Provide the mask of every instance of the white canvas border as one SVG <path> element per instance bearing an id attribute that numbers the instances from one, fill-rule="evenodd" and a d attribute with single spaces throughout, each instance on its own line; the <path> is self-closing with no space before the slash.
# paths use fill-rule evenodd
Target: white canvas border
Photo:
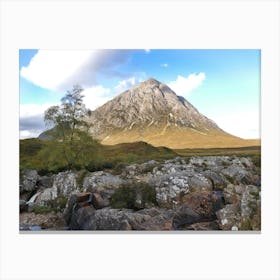
<path id="1" fill-rule="evenodd" d="M 0 207 L 1 223 L 0 279 L 180 279 L 280 279 L 279 228 L 279 98 L 279 2 L 275 0 L 243 1 L 105 1 L 28 1 L 2 0 L 1 5 L 1 179 Z M 107 234 L 59 234 L 21 235 L 18 231 L 18 56 L 18 49 L 24 48 L 68 49 L 119 48 L 189 48 L 253 48 L 262 50 L 262 219 L 262 233 L 237 235 L 221 234 Z"/>

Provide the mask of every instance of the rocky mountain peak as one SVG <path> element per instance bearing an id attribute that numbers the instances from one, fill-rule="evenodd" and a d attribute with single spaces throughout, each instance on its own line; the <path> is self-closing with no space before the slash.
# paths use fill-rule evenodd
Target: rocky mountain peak
<path id="1" fill-rule="evenodd" d="M 148 128 L 156 128 L 161 129 L 165 127 L 182 127 L 195 129 L 204 132 L 211 129 L 219 129 L 215 123 L 198 112 L 198 110 L 182 97 L 178 96 L 165 84 L 160 82 L 153 78 L 149 79 L 141 83 L 122 93 L 93 112 L 89 120 L 93 125 L 92 131 L 93 135 L 99 135 L 111 130 L 129 130 L 137 128 L 145 129 Z"/>

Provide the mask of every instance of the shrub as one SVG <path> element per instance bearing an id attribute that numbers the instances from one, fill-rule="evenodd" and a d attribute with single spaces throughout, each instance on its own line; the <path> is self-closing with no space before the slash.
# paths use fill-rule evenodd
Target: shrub
<path id="1" fill-rule="evenodd" d="M 34 213 L 37 214 L 44 214 L 49 213 L 53 211 L 52 207 L 48 205 L 36 205 L 38 204 L 34 205 L 33 210 Z"/>
<path id="2" fill-rule="evenodd" d="M 130 185 L 124 185 L 118 188 L 113 195 L 111 199 L 111 203 L 110 203 L 113 208 L 127 208 L 137 210 L 144 208 L 148 204 L 156 205 L 157 204 L 156 199 L 156 193 L 154 187 L 151 186 L 145 183 L 136 183 L 138 184 Z M 141 197 L 141 202 L 139 205 L 139 201 L 137 201 L 138 197 Z"/>
<path id="3" fill-rule="evenodd" d="M 68 200 L 67 197 L 62 196 L 58 196 L 56 199 L 48 201 L 46 205 L 46 207 L 48 207 L 54 211 L 55 212 L 62 212 L 65 208 Z"/>

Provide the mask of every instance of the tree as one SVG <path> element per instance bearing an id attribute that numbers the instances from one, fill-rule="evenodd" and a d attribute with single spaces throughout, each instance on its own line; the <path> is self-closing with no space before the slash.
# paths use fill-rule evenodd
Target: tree
<path id="1" fill-rule="evenodd" d="M 61 100 L 61 106 L 53 106 L 47 109 L 45 113 L 44 119 L 47 126 L 52 126 L 51 135 L 51 139 L 49 142 L 48 149 L 45 149 L 42 153 L 50 165 L 56 166 L 64 162 L 68 169 L 79 166 L 80 167 L 84 165 L 92 156 L 91 153 L 95 150 L 97 144 L 89 134 L 90 125 L 85 120 L 86 115 L 90 112 L 83 103 L 83 95 L 81 94 L 83 90 L 79 85 L 74 85 L 71 91 L 67 91 L 67 93 Z"/>

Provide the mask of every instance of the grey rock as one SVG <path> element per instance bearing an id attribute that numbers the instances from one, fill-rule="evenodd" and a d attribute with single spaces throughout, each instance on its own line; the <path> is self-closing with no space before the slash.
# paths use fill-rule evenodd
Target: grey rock
<path id="1" fill-rule="evenodd" d="M 172 230 L 172 219 L 173 215 L 171 210 L 159 209 L 154 208 L 139 210 L 141 211 L 134 211 L 130 209 L 118 209 L 104 208 L 97 210 L 90 206 L 80 208 L 72 214 L 70 221 L 70 229 L 91 230 L 105 230 L 109 231 L 114 230 Z"/>
<path id="2" fill-rule="evenodd" d="M 80 192 L 79 191 L 77 185 L 76 179 L 76 175 L 73 172 L 69 171 L 65 171 L 67 172 L 62 172 L 55 175 L 49 180 L 54 182 L 50 188 L 45 188 L 36 199 L 36 203 L 49 201 L 55 199 L 60 196 L 69 198 L 72 194 Z"/>
<path id="3" fill-rule="evenodd" d="M 78 191 L 77 188 L 76 176 L 73 172 L 69 171 L 65 171 L 67 172 L 62 172 L 57 174 L 54 178 L 53 184 L 52 188 L 56 190 L 57 194 L 57 195 L 61 195 L 67 197 L 68 197 L 73 193 Z"/>
<path id="4" fill-rule="evenodd" d="M 113 175 L 107 172 L 101 171 L 97 171 L 99 172 L 94 172 L 85 177 L 83 183 L 83 189 L 84 191 L 97 192 L 107 189 L 113 189 L 119 186 L 124 183 L 124 180 L 123 180 L 118 176 Z"/>
<path id="5" fill-rule="evenodd" d="M 26 212 L 28 210 L 28 206 L 25 200 L 20 200 L 19 202 L 20 214 L 22 212 Z"/>
<path id="6" fill-rule="evenodd" d="M 213 186 L 212 187 L 211 181 L 201 175 L 202 174 L 196 173 L 190 176 L 189 172 L 179 172 L 181 173 L 176 173 L 169 175 L 165 175 L 158 177 L 153 177 L 148 181 L 148 183 L 155 186 L 157 203 L 162 206 L 172 206 L 178 202 L 182 196 L 192 191 L 197 191 L 212 190 Z"/>
<path id="7" fill-rule="evenodd" d="M 183 205 L 179 207 L 176 212 L 173 219 L 173 228 L 177 230 L 183 229 L 187 226 L 191 224 L 199 222 L 202 219 L 200 215 L 192 209 L 185 205 Z"/>
<path id="8" fill-rule="evenodd" d="M 222 209 L 216 212 L 220 229 L 225 230 L 231 230 L 234 226 L 234 228 L 238 228 L 239 223 L 241 218 L 240 213 L 240 208 L 238 205 L 234 204 L 228 204 Z"/>
<path id="9" fill-rule="evenodd" d="M 43 189 L 47 188 L 51 188 L 53 186 L 54 176 L 42 176 L 40 177 L 39 178 L 37 184 L 39 188 Z"/>
<path id="10" fill-rule="evenodd" d="M 36 170 L 26 169 L 28 170 L 24 170 L 22 176 L 22 181 L 20 185 L 20 193 L 27 192 L 31 192 L 35 191 L 38 187 L 36 185 L 37 181 L 39 177 L 39 176 Z"/>
<path id="11" fill-rule="evenodd" d="M 229 230 L 233 229 L 242 230 L 260 230 L 260 216 L 261 210 L 260 195 L 260 187 L 251 185 L 228 185 L 223 192 L 224 198 L 226 203 L 229 203 L 222 209 L 216 212 L 220 228 L 224 230 Z"/>
<path id="12" fill-rule="evenodd" d="M 134 164 L 126 166 L 123 171 L 121 175 L 124 177 L 128 178 L 132 178 L 138 175 L 145 173 L 153 172 L 153 169 L 160 163 L 154 160 L 150 160 L 150 161 L 140 164 Z"/>

